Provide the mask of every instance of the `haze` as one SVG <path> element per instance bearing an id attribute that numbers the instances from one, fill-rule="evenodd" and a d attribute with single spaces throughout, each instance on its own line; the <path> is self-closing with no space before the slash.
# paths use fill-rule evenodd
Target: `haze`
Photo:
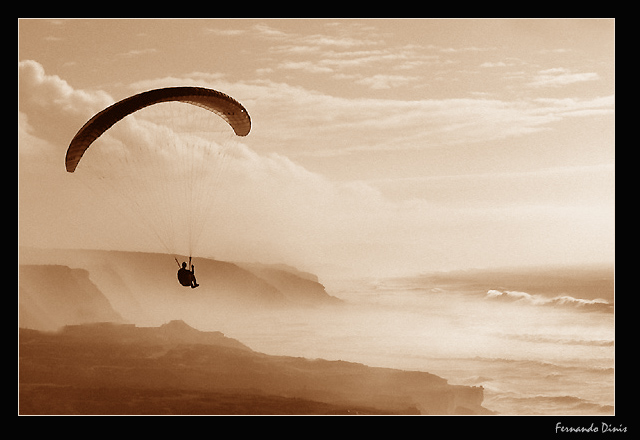
<path id="1" fill-rule="evenodd" d="M 251 134 L 239 141 L 227 195 L 217 208 L 220 214 L 197 246 L 202 254 L 226 260 L 285 263 L 319 274 L 395 275 L 446 269 L 544 264 L 612 263 L 614 256 L 614 29 L 613 20 L 19 20 L 19 244 L 43 248 L 81 248 L 162 251 L 149 235 L 91 192 L 64 170 L 63 158 L 71 138 L 90 116 L 116 101 L 147 89 L 181 85 L 208 86 L 239 99 L 252 116 Z"/>

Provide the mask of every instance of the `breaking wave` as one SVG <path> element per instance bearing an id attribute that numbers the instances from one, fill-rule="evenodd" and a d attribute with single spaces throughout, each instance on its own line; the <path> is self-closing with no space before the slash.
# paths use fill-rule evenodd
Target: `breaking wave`
<path id="1" fill-rule="evenodd" d="M 547 343 L 567 345 L 575 345 L 601 347 L 611 347 L 615 345 L 615 340 L 603 339 L 594 340 L 557 337 L 551 337 L 542 335 L 530 334 L 515 334 L 513 335 L 509 335 L 508 338 L 527 342 L 540 343 Z"/>
<path id="2" fill-rule="evenodd" d="M 537 306 L 549 306 L 570 307 L 580 309 L 587 311 L 594 311 L 613 312 L 613 305 L 606 300 L 601 298 L 597 298 L 592 300 L 577 298 L 566 295 L 557 296 L 550 298 L 545 297 L 541 295 L 530 294 L 525 292 L 515 291 L 508 291 L 490 290 L 485 294 L 485 299 L 492 300 L 498 300 L 510 302 L 517 302 Z"/>
<path id="3" fill-rule="evenodd" d="M 529 396 L 525 397 L 517 396 L 502 396 L 493 396 L 492 401 L 493 406 L 501 409 L 506 408 L 518 408 L 518 414 L 537 415 L 543 414 L 548 415 L 553 414 L 564 415 L 568 414 L 575 415 L 613 415 L 615 410 L 613 405 L 595 403 L 588 400 L 573 396 Z"/>

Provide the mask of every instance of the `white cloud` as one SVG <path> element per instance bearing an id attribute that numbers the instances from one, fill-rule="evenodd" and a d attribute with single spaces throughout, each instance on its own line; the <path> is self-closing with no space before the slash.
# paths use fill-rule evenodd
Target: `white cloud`
<path id="1" fill-rule="evenodd" d="M 397 70 L 409 70 L 440 62 L 439 55 L 431 53 L 424 53 L 424 46 L 414 45 L 407 45 L 388 48 L 381 48 L 384 42 L 380 39 L 372 39 L 370 32 L 364 33 L 363 28 L 358 27 L 342 26 L 326 26 L 333 32 L 329 34 L 323 34 L 301 35 L 293 33 L 276 33 L 280 38 L 281 43 L 272 45 L 269 49 L 269 53 L 290 57 L 285 61 L 279 63 L 278 67 L 286 69 L 296 66 L 300 68 L 314 66 L 305 70 L 316 73 L 320 72 L 329 73 L 337 71 L 344 72 L 359 68 L 378 69 L 383 73 L 390 69 Z M 410 82 L 402 80 L 400 75 L 378 74 L 372 73 L 365 78 L 363 74 L 358 74 L 362 80 L 361 84 L 376 89 L 385 89 Z M 271 36 L 271 31 L 266 34 Z M 313 59 L 307 58 L 313 55 Z"/>
<path id="2" fill-rule="evenodd" d="M 419 80 L 421 78 L 416 76 L 400 75 L 377 74 L 372 76 L 366 77 L 356 81 L 357 84 L 365 85 L 373 89 L 388 89 L 414 82 Z"/>
<path id="3" fill-rule="evenodd" d="M 470 47 L 451 48 L 453 47 L 445 48 L 439 48 L 440 52 L 446 53 L 450 53 L 473 52 L 480 52 L 493 51 L 497 49 L 496 47 L 482 47 L 468 46 Z"/>
<path id="4" fill-rule="evenodd" d="M 368 45 L 376 45 L 380 43 L 376 40 L 345 37 L 338 37 L 316 34 L 314 35 L 305 36 L 298 39 L 304 44 L 319 46 L 334 46 L 346 48 Z"/>
<path id="5" fill-rule="evenodd" d="M 281 39 L 290 38 L 293 36 L 288 33 L 264 24 L 256 24 L 251 28 L 256 32 L 258 36 L 271 39 Z"/>
<path id="6" fill-rule="evenodd" d="M 233 36 L 239 36 L 244 34 L 248 31 L 244 30 L 236 29 L 220 29 L 212 28 L 208 27 L 210 28 L 206 28 L 202 31 L 206 34 L 209 34 L 213 35 L 226 37 Z"/>
<path id="7" fill-rule="evenodd" d="M 488 142 L 549 129 L 551 123 L 570 117 L 574 118 L 614 113 L 614 96 L 607 96 L 590 99 L 524 99 L 509 101 L 482 97 L 463 99 L 431 99 L 410 101 L 389 99 L 342 98 L 271 80 L 234 81 L 227 77 L 213 73 L 193 73 L 175 77 L 161 78 L 134 84 L 133 90 L 138 91 L 151 88 L 189 83 L 223 90 L 243 103 L 251 115 L 253 124 L 251 135 L 246 141 L 264 151 L 277 151 L 292 157 L 303 155 L 330 156 L 375 150 L 397 151 Z M 365 77 L 355 73 L 333 73 L 336 78 L 361 83 L 365 86 L 383 89 L 418 80 L 410 75 L 376 75 Z M 323 66 L 300 62 L 291 62 L 287 67 L 298 69 L 315 69 Z"/>
<path id="8" fill-rule="evenodd" d="M 427 267 L 446 267 L 479 264 L 504 264 L 511 259 L 510 252 L 519 252 L 532 261 L 547 261 L 551 251 L 562 259 L 561 243 L 585 247 L 585 253 L 599 247 L 603 240 L 584 240 L 591 227 L 585 219 L 593 219 L 594 210 L 569 210 L 563 215 L 557 208 L 515 209 L 511 205 L 503 209 L 461 211 L 453 207 L 437 207 L 422 200 L 390 201 L 368 182 L 334 182 L 295 163 L 296 154 L 338 155 L 379 149 L 396 150 L 486 141 L 543 129 L 548 123 L 580 111 L 612 110 L 613 100 L 607 97 L 588 100 L 551 100 L 509 101 L 478 99 L 404 101 L 388 99 L 345 99 L 269 80 L 235 81 L 215 73 L 196 73 L 132 84 L 132 92 L 150 88 L 187 83 L 217 88 L 235 97 L 247 107 L 254 123 L 251 134 L 237 145 L 229 159 L 228 197 L 207 229 L 211 252 L 220 258 L 255 259 L 263 261 L 282 261 L 311 267 L 325 262 L 377 272 L 400 267 L 409 271 Z M 49 168 L 66 178 L 61 161 L 69 139 L 88 118 L 114 101 L 106 92 L 76 90 L 60 77 L 46 74 L 39 64 L 30 60 L 19 64 L 20 82 L 19 148 L 55 148 Z M 35 204 L 24 209 L 33 218 L 56 218 L 73 224 L 75 228 L 84 228 L 77 218 L 53 204 Z M 47 185 L 48 199 L 69 199 L 67 183 L 58 187 Z M 116 212 L 105 212 L 101 221 L 110 225 L 121 224 Z M 90 236 L 92 245 L 100 241 L 89 232 L 57 238 L 71 240 Z M 473 241 L 460 240 L 460 230 L 474 231 Z M 104 233 L 104 244 L 120 238 Z M 151 127 L 139 121 L 137 128 L 145 131 Z M 608 227 L 607 218 L 592 227 Z M 44 232 L 49 226 L 41 221 L 38 226 Z M 131 237 L 130 231 L 122 231 L 121 237 Z M 20 165 L 31 166 L 31 162 L 23 160 Z M 53 173 L 38 173 L 48 179 Z M 535 237 L 546 237 L 543 244 Z M 68 247 L 83 245 L 69 242 Z M 520 241 L 524 247 L 514 250 Z"/>
<path id="9" fill-rule="evenodd" d="M 481 64 L 480 67 L 485 68 L 502 67 L 506 67 L 507 65 L 506 63 L 502 62 L 485 62 Z"/>
<path id="10" fill-rule="evenodd" d="M 262 23 L 257 24 L 252 27 L 257 37 L 275 40 L 287 41 L 287 44 L 278 45 L 269 50 L 281 53 L 302 53 L 315 52 L 320 48 L 325 49 L 330 47 L 340 49 L 352 48 L 356 47 L 378 45 L 380 44 L 380 40 L 375 40 L 368 38 L 359 37 L 358 35 L 362 34 L 362 29 L 357 30 L 353 27 L 348 31 L 350 35 L 335 35 L 335 30 L 333 28 L 334 34 L 318 34 L 302 35 L 292 32 L 285 32 Z M 340 30 L 345 30 L 345 26 L 339 26 Z"/>
<path id="11" fill-rule="evenodd" d="M 29 121 L 37 135 L 44 135 L 47 139 L 60 147 L 64 146 L 87 119 L 100 110 L 113 103 L 113 99 L 105 91 L 93 91 L 77 90 L 71 87 L 66 81 L 55 75 L 47 75 L 42 66 L 35 61 L 27 60 L 19 62 L 19 109 L 29 117 Z"/>
<path id="12" fill-rule="evenodd" d="M 549 54 L 556 54 L 569 53 L 573 51 L 573 49 L 559 48 L 557 49 L 550 49 L 552 50 L 544 49 L 540 50 L 537 52 L 544 55 Z"/>
<path id="13" fill-rule="evenodd" d="M 310 45 L 285 44 L 272 47 L 269 51 L 277 54 L 300 58 L 306 56 L 313 55 L 314 63 L 331 68 L 338 71 L 347 71 L 357 68 L 380 69 L 385 72 L 390 69 L 395 70 L 410 70 L 424 66 L 442 63 L 439 55 L 427 54 L 421 52 L 412 47 L 402 47 L 390 49 L 380 49 L 373 41 L 365 40 L 353 40 L 351 45 L 328 47 L 322 44 Z M 359 48 L 356 41 L 361 41 L 361 46 L 375 46 L 372 48 Z M 312 62 L 306 60 L 302 62 Z"/>
<path id="14" fill-rule="evenodd" d="M 319 63 L 315 63 L 310 61 L 301 61 L 299 62 L 289 61 L 278 64 L 278 68 L 292 70 L 303 70 L 307 72 L 314 73 L 328 73 L 333 72 L 333 69 L 319 65 Z"/>
<path id="15" fill-rule="evenodd" d="M 552 69 L 540 70 L 528 84 L 530 87 L 557 87 L 574 83 L 598 80 L 599 76 L 596 72 L 575 73 L 571 73 L 568 69 L 562 68 L 550 68 Z"/>
<path id="16" fill-rule="evenodd" d="M 159 52 L 158 49 L 152 48 L 148 48 L 146 49 L 137 49 L 129 50 L 129 51 L 117 54 L 116 56 L 122 58 L 134 58 L 145 55 L 154 54 Z"/>
<path id="17" fill-rule="evenodd" d="M 82 247 L 87 245 L 85 238 L 90 234 L 92 246 L 122 246 L 122 237 L 131 237 L 131 231 L 113 232 L 122 222 L 122 213 L 139 208 L 141 216 L 132 216 L 133 221 L 145 227 L 158 225 L 157 235 L 163 235 L 167 222 L 163 223 L 163 212 L 149 199 L 155 180 L 159 188 L 163 188 L 161 200 L 170 199 L 174 189 L 166 183 L 175 165 L 181 163 L 175 155 L 182 151 L 177 148 L 168 162 L 159 157 L 149 169 L 136 168 L 136 173 L 127 174 L 126 163 L 139 161 L 135 156 L 164 150 L 162 142 L 172 146 L 179 143 L 182 136 L 164 127 L 165 120 L 154 118 L 155 124 L 149 123 L 146 117 L 135 115 L 127 118 L 128 123 L 115 126 L 101 137 L 99 148 L 125 148 L 130 151 L 127 161 L 121 162 L 113 149 L 104 170 L 117 170 L 119 178 L 102 193 L 99 188 L 93 195 L 92 206 L 100 210 L 101 223 L 110 226 L 100 233 L 90 224 L 86 213 L 69 210 L 69 205 L 75 196 L 66 193 L 75 188 L 62 166 L 64 154 L 68 141 L 87 118 L 112 102 L 103 92 L 80 92 L 58 77 L 46 74 L 38 62 L 21 63 L 21 111 L 19 115 L 19 148 L 23 187 L 27 188 L 21 201 L 21 213 L 31 219 L 56 217 L 55 226 L 61 229 L 60 222 L 74 224 L 83 219 L 78 229 L 86 232 L 57 237 L 67 247 Z M 312 173 L 285 156 L 275 153 L 258 154 L 243 143 L 234 143 L 228 150 L 225 180 L 208 187 L 217 188 L 226 194 L 215 205 L 216 215 L 210 218 L 200 248 L 221 258 L 272 261 L 287 261 L 293 264 L 310 265 L 320 262 L 330 249 L 347 240 L 359 242 L 368 240 L 371 228 L 378 230 L 377 222 L 369 223 L 387 207 L 378 191 L 364 184 L 334 183 L 319 175 Z M 58 213 L 55 203 L 39 204 L 30 196 L 33 186 L 44 180 L 61 181 L 47 186 L 49 200 L 70 200 L 61 206 Z M 52 131 L 60 117 L 70 114 L 84 114 L 83 119 L 57 133 Z M 47 236 L 48 223 L 33 221 L 27 229 L 30 233 Z M 122 198 L 108 193 L 129 187 Z M 34 126 L 46 126 L 52 129 L 34 133 Z M 171 211 L 175 206 L 168 200 L 164 206 Z M 87 162 L 88 172 L 97 164 Z M 117 210 L 110 203 L 124 204 Z M 198 145 L 195 136 L 188 144 Z M 91 183 L 91 171 L 84 178 Z M 205 175 L 214 174 L 214 166 Z M 48 150 L 49 154 L 41 155 L 41 150 Z M 35 161 L 41 161 L 36 172 Z M 141 167 L 149 164 L 140 160 Z M 55 143 L 59 137 L 65 142 Z M 35 175 L 44 176 L 33 181 Z M 127 184 L 127 175 L 133 179 Z"/>

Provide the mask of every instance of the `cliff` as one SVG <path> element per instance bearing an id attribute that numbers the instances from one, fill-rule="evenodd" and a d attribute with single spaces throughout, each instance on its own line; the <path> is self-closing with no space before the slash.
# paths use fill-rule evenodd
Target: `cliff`
<path id="1" fill-rule="evenodd" d="M 270 308 L 321 306 L 340 304 L 340 300 L 329 295 L 322 284 L 313 276 L 289 267 L 254 264 L 240 264 L 203 258 L 193 259 L 200 288 L 192 289 L 178 285 L 176 274 L 178 267 L 172 256 L 152 253 L 90 250 L 51 250 L 20 248 L 19 297 L 21 326 L 35 329 L 52 330 L 66 324 L 102 321 L 150 323 L 184 317 L 200 310 L 212 310 L 222 313 L 231 310 L 262 310 Z"/>
<path id="2" fill-rule="evenodd" d="M 66 266 L 54 265 L 20 265 L 19 270 L 19 324 L 24 327 L 51 330 L 56 329 L 66 324 L 75 324 L 100 321 L 124 322 L 122 316 L 115 311 L 108 300 L 90 279 L 88 271 L 81 269 L 72 269 Z"/>
<path id="3" fill-rule="evenodd" d="M 68 326 L 55 333 L 20 329 L 20 414 L 86 414 L 93 413 L 130 414 L 155 413 L 192 414 L 196 413 L 223 414 L 267 414 L 278 413 L 301 414 L 361 413 L 368 414 L 482 414 L 489 413 L 481 405 L 483 394 L 482 388 L 449 385 L 446 380 L 428 373 L 369 367 L 356 363 L 264 355 L 218 332 L 199 332 L 179 320 L 157 327 L 137 327 L 133 325 L 91 324 Z"/>
<path id="4" fill-rule="evenodd" d="M 134 252 L 21 249 L 19 272 L 19 377 L 21 414 L 429 414 L 485 414 L 482 388 L 449 385 L 445 379 L 428 373 L 369 367 L 358 363 L 265 355 L 219 332 L 201 332 L 179 319 L 202 324 L 203 328 L 222 328 L 229 321 L 253 327 L 257 335 L 264 328 L 282 332 L 282 313 L 333 313 L 341 308 L 342 301 L 329 295 L 315 276 L 286 266 L 226 262 L 208 259 L 194 260 L 200 288 L 194 289 L 180 287 L 175 276 L 177 266 L 169 255 Z"/>

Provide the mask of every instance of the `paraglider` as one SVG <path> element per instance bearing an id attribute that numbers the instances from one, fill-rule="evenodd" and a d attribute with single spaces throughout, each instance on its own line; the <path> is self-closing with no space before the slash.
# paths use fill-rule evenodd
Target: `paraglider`
<path id="1" fill-rule="evenodd" d="M 148 228 L 168 251 L 176 255 L 189 255 L 189 262 L 200 234 L 211 219 L 207 217 L 213 212 L 211 203 L 223 169 L 228 161 L 227 153 L 229 149 L 216 137 L 217 131 L 208 132 L 208 126 L 215 124 L 225 127 L 231 136 L 247 136 L 251 128 L 251 119 L 245 107 L 230 96 L 216 90 L 199 87 L 167 87 L 139 93 L 117 102 L 96 114 L 80 128 L 69 144 L 65 158 L 65 167 L 68 173 L 74 173 L 88 150 L 106 133 L 111 133 L 114 125 L 142 109 L 151 108 L 140 113 L 151 112 L 151 119 L 136 119 L 126 134 L 111 140 L 110 151 L 106 146 L 101 154 L 95 153 L 88 165 L 81 165 L 80 169 L 87 168 L 86 173 L 91 181 L 90 189 L 103 188 L 110 193 L 104 198 L 130 204 L 123 212 L 141 217 L 136 221 Z M 184 263 L 177 274 L 181 286 L 197 288 L 193 265 Z M 170 108 L 169 113 L 157 113 L 156 106 Z M 193 120 L 192 112 L 199 114 Z M 173 190 L 174 182 L 180 187 Z M 139 188 L 148 184 L 150 188 Z"/>
<path id="2" fill-rule="evenodd" d="M 94 141 L 118 121 L 142 108 L 163 102 L 175 101 L 182 102 L 198 106 L 215 113 L 227 122 L 238 136 L 246 136 L 251 128 L 251 121 L 247 111 L 239 102 L 224 93 L 209 89 L 197 87 L 172 87 L 168 88 L 155 89 L 126 98 L 114 104 L 93 116 L 77 133 L 72 140 L 66 153 L 65 164 L 68 172 L 74 172 L 84 153 Z"/>
<path id="3" fill-rule="evenodd" d="M 181 267 L 177 273 L 177 277 L 181 285 L 187 287 L 195 288 L 200 285 L 197 283 L 194 271 L 195 267 L 193 264 L 190 269 L 187 269 L 187 263 L 183 262 Z"/>

